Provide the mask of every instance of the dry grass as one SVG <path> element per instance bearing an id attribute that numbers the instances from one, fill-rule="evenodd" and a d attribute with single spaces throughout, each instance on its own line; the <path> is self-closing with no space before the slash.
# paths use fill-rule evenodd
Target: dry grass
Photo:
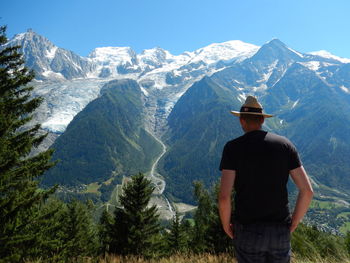
<path id="1" fill-rule="evenodd" d="M 105 257 L 97 259 L 87 258 L 83 258 L 72 262 L 85 263 L 237 263 L 236 259 L 232 255 L 226 254 L 215 255 L 213 254 L 204 253 L 199 255 L 189 254 L 178 254 L 168 257 L 153 259 L 145 259 L 141 257 L 129 256 L 122 257 L 122 256 L 109 255 Z M 350 260 L 340 259 L 342 260 L 329 258 L 327 259 L 316 258 L 312 259 L 300 259 L 293 257 L 291 262 L 294 263 L 350 263 Z M 26 263 L 43 263 L 48 261 L 39 260 L 33 261 L 26 261 Z"/>
<path id="2" fill-rule="evenodd" d="M 226 254 L 218 255 L 209 254 L 189 255 L 178 254 L 169 257 L 157 259 L 150 259 L 148 260 L 141 258 L 129 256 L 129 257 L 108 256 L 105 258 L 100 260 L 99 263 L 236 263 L 236 260 L 231 256 Z"/>
<path id="3" fill-rule="evenodd" d="M 292 260 L 292 263 L 350 263 L 350 260 L 348 259 L 342 259 L 328 258 L 322 259 L 322 258 L 304 259 L 299 259 L 297 258 Z"/>

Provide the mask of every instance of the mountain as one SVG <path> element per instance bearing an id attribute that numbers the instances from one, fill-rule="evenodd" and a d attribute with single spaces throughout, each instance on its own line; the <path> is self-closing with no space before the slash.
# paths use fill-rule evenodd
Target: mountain
<path id="1" fill-rule="evenodd" d="M 7 44 L 11 46 L 21 46 L 21 53 L 24 54 L 25 64 L 27 67 L 34 70 L 36 74 L 36 79 L 41 80 L 61 80 L 65 79 L 70 80 L 76 78 L 86 78 L 90 72 L 94 71 L 94 66 L 88 59 L 80 57 L 71 51 L 59 48 L 44 37 L 37 34 L 31 30 L 17 35 Z"/>
<path id="2" fill-rule="evenodd" d="M 240 101 L 235 98 L 235 91 L 220 86 L 208 77 L 206 77 L 196 83 L 181 97 L 168 117 L 168 130 L 164 137 L 169 147 L 169 148 L 160 165 L 160 173 L 165 176 L 167 182 L 168 190 L 175 198 L 192 202 L 193 198 L 193 188 L 188 186 L 194 181 L 200 180 L 204 182 L 206 186 L 211 186 L 218 181 L 219 175 L 218 165 L 219 165 L 223 145 L 233 136 L 242 133 L 240 128 L 229 113 L 234 108 L 239 107 Z"/>
<path id="3" fill-rule="evenodd" d="M 290 67 L 284 76 L 271 90 L 270 94 L 265 97 L 267 105 L 275 105 L 275 111 L 284 124 L 280 132 L 284 133 L 296 143 L 302 154 L 306 166 L 311 175 L 320 182 L 334 188 L 346 191 L 350 186 L 350 178 L 347 176 L 350 171 L 350 165 L 346 160 L 350 155 L 350 142 L 348 138 L 350 134 L 350 110 L 349 97 L 337 87 L 330 85 L 321 78 L 313 71 L 300 64 L 297 63 Z"/>
<path id="4" fill-rule="evenodd" d="M 159 115 L 165 119 L 180 96 L 195 82 L 202 78 L 226 67 L 228 63 L 242 60 L 253 55 L 260 47 L 239 41 L 230 41 L 222 43 L 216 43 L 192 52 L 185 52 L 179 55 L 173 55 L 169 52 L 158 47 L 145 50 L 138 55 L 129 47 L 103 47 L 94 49 L 86 58 L 56 46 L 47 39 L 31 30 L 28 31 L 17 35 L 8 42 L 8 46 L 20 45 L 27 66 L 35 71 L 37 80 L 34 95 L 39 95 L 45 97 L 45 105 L 39 108 L 36 119 L 40 121 L 45 129 L 54 133 L 62 133 L 75 115 L 83 109 L 86 105 L 97 97 L 102 86 L 110 80 L 127 78 L 136 80 L 140 84 L 142 92 L 148 97 L 147 117 L 152 124 L 150 129 L 156 129 L 154 116 Z"/>
<path id="5" fill-rule="evenodd" d="M 50 184 L 60 183 L 66 185 L 72 185 L 87 184 L 106 181 L 114 176 L 131 175 L 140 172 L 146 172 L 150 170 L 153 160 L 161 151 L 161 147 L 154 137 L 147 132 L 144 127 L 143 115 L 142 94 L 140 87 L 134 80 L 115 80 L 108 83 L 101 88 L 101 96 L 90 103 L 79 113 L 76 115 L 65 131 L 55 142 L 52 146 L 55 150 L 53 157 L 54 160 L 59 160 L 59 163 L 45 174 L 43 184 Z"/>
<path id="6" fill-rule="evenodd" d="M 184 95 L 179 99 L 168 118 L 168 130 L 165 136 L 166 140 L 170 147 L 162 162 L 163 167 L 162 174 L 167 175 L 168 187 L 176 197 L 191 201 L 191 191 L 184 186 L 193 180 L 202 179 L 208 186 L 218 179 L 219 174 L 217 170 L 219 159 L 224 142 L 242 134 L 238 122 L 228 114 L 229 109 L 239 109 L 247 93 L 254 94 L 260 97 L 267 112 L 273 113 L 277 117 L 266 120 L 265 129 L 285 135 L 295 143 L 301 154 L 305 167 L 316 183 L 340 190 L 345 196 L 341 197 L 350 200 L 346 193 L 350 186 L 348 177 L 350 170 L 347 160 L 350 156 L 349 123 L 350 111 L 349 94 L 346 87 L 350 78 L 350 74 L 346 74 L 349 65 L 336 60 L 300 53 L 292 50 L 278 40 L 274 40 L 261 47 L 257 53 L 248 59 L 232 65 L 198 82 L 188 89 Z M 213 116 L 212 111 L 216 109 L 227 109 Z M 215 131 L 222 128 L 226 129 L 220 133 L 220 140 Z"/>

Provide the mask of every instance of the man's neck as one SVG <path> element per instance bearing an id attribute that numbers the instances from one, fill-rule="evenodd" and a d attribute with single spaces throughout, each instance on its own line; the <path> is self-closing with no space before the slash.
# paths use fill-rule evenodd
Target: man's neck
<path id="1" fill-rule="evenodd" d="M 251 127 L 248 127 L 244 130 L 245 132 L 246 133 L 254 131 L 260 131 L 261 129 L 261 127 L 253 127 L 255 128 Z"/>

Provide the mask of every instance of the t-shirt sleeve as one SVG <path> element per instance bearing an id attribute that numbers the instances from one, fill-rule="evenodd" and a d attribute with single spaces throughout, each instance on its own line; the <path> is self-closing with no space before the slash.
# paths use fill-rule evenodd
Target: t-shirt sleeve
<path id="1" fill-rule="evenodd" d="M 224 147 L 221 160 L 219 169 L 222 170 L 236 170 L 236 167 L 234 155 L 232 150 L 232 146 L 228 143 Z"/>
<path id="2" fill-rule="evenodd" d="M 290 165 L 289 170 L 292 170 L 297 168 L 303 165 L 300 159 L 299 155 L 295 146 L 291 143 L 290 146 Z"/>

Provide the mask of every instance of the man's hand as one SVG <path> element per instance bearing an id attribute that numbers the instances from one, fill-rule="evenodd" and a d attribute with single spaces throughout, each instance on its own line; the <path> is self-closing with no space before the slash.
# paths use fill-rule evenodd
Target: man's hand
<path id="1" fill-rule="evenodd" d="M 233 226 L 234 225 L 230 224 L 227 226 L 223 226 L 223 228 L 226 234 L 232 239 L 233 239 L 234 235 Z"/>
<path id="2" fill-rule="evenodd" d="M 295 231 L 298 226 L 298 223 L 293 223 L 293 221 L 290 227 L 290 231 L 291 233 Z"/>

